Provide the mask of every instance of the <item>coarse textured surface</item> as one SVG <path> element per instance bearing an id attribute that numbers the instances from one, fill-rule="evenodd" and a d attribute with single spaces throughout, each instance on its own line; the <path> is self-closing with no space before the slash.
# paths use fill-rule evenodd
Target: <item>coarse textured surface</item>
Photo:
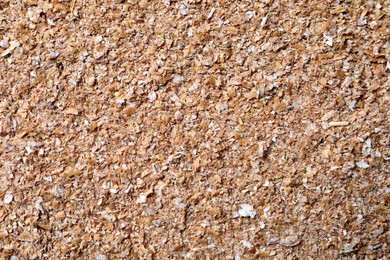
<path id="1" fill-rule="evenodd" d="M 132 259 L 256 259 L 268 256 L 278 259 L 385 259 L 389 253 L 390 149 L 389 125 L 390 19 L 389 1 L 329 1 L 216 1 L 76 0 L 66 1 L 2 0 L 0 7 L 0 258 L 25 259 Z"/>

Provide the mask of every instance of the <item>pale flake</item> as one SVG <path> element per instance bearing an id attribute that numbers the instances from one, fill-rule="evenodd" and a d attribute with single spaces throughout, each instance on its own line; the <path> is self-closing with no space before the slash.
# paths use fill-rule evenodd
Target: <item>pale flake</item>
<path id="1" fill-rule="evenodd" d="M 43 177 L 44 180 L 48 182 L 52 182 L 52 176 L 47 176 Z"/>
<path id="2" fill-rule="evenodd" d="M 242 243 L 244 247 L 249 248 L 253 247 L 252 246 L 248 241 L 242 240 L 241 239 L 241 243 Z"/>
<path id="3" fill-rule="evenodd" d="M 144 203 L 147 201 L 147 196 L 145 194 L 141 193 L 137 199 L 137 201 L 135 201 L 139 204 Z"/>
<path id="4" fill-rule="evenodd" d="M 369 137 L 366 141 L 365 139 L 365 144 L 363 145 L 362 152 L 365 156 L 366 155 L 370 154 L 372 146 L 372 142 L 370 138 Z"/>
<path id="5" fill-rule="evenodd" d="M 173 82 L 176 83 L 181 83 L 184 79 L 184 77 L 180 75 L 174 75 Z"/>
<path id="6" fill-rule="evenodd" d="M 107 260 L 107 256 L 106 255 L 98 254 L 97 256 L 96 254 L 95 260 Z"/>
<path id="7" fill-rule="evenodd" d="M 152 91 L 154 92 L 150 92 L 148 95 L 148 99 L 149 97 L 150 102 L 154 102 L 156 100 L 157 96 L 156 92 Z"/>
<path id="8" fill-rule="evenodd" d="M 325 39 L 324 43 L 330 46 L 333 46 L 333 36 L 332 36 L 328 34 L 324 33 L 323 36 Z"/>
<path id="9" fill-rule="evenodd" d="M 365 169 L 369 168 L 369 165 L 363 160 L 362 160 L 358 162 L 357 165 L 359 168 Z"/>
<path id="10" fill-rule="evenodd" d="M 4 38 L 4 39 L 0 41 L 0 47 L 4 48 L 8 48 L 10 46 L 9 43 L 9 38 Z"/>
<path id="11" fill-rule="evenodd" d="M 68 83 L 74 86 L 77 86 L 78 84 L 74 79 L 70 79 L 69 78 Z"/>
<path id="12" fill-rule="evenodd" d="M 265 225 L 266 226 L 264 222 L 262 220 L 260 223 L 259 221 L 260 229 L 265 229 Z"/>
<path id="13" fill-rule="evenodd" d="M 207 19 L 211 19 L 215 11 L 215 9 L 213 6 L 210 12 L 207 17 Z"/>
<path id="14" fill-rule="evenodd" d="M 261 21 L 260 26 L 262 29 L 264 27 L 267 21 L 268 17 L 269 16 L 264 16 L 266 17 L 263 17 Z"/>
<path id="15" fill-rule="evenodd" d="M 188 31 L 188 36 L 191 37 L 194 35 L 194 32 L 192 28 L 191 27 Z"/>
<path id="16" fill-rule="evenodd" d="M 350 107 L 348 108 L 352 111 L 354 111 L 355 106 L 357 102 L 358 101 L 355 100 L 351 101 L 351 102 L 348 107 Z"/>
<path id="17" fill-rule="evenodd" d="M 30 146 L 26 146 L 25 148 L 26 150 L 28 155 L 32 153 L 34 151 Z"/>
<path id="18" fill-rule="evenodd" d="M 248 11 L 247 10 L 246 15 L 249 20 L 254 17 L 256 12 L 254 11 Z"/>
<path id="19" fill-rule="evenodd" d="M 185 5 L 181 5 L 179 8 L 179 10 L 180 14 L 184 16 L 188 14 L 187 13 L 186 6 Z"/>
<path id="20" fill-rule="evenodd" d="M 10 204 L 11 203 L 13 199 L 13 195 L 11 194 L 6 194 L 4 197 L 4 201 L 3 199 L 4 204 Z"/>
<path id="21" fill-rule="evenodd" d="M 115 188 L 112 188 L 109 190 L 111 194 L 117 194 L 118 192 L 119 191 Z"/>
<path id="22" fill-rule="evenodd" d="M 244 217 L 249 217 L 253 218 L 255 217 L 257 213 L 254 209 L 252 205 L 246 204 L 240 204 L 241 208 L 238 212 L 239 216 Z"/>

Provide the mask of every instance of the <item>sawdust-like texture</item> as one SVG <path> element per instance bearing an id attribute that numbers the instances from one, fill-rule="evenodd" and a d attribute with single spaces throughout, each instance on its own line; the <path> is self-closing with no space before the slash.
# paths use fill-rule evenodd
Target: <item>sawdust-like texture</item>
<path id="1" fill-rule="evenodd" d="M 389 129 L 390 15 L 389 1 L 325 1 L 227 1 L 65 0 L 4 0 L 0 5 L 0 259 L 255 259 L 270 256 L 276 259 L 385 259 L 389 252 L 390 144 Z"/>

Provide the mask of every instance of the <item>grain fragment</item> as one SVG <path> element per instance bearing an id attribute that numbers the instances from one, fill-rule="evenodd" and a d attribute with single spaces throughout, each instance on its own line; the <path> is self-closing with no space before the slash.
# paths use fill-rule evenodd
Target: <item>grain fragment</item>
<path id="1" fill-rule="evenodd" d="M 215 9 L 216 8 L 212 7 L 207 17 L 207 19 L 211 19 L 213 17 L 215 10 Z"/>
<path id="2" fill-rule="evenodd" d="M 63 211 L 59 211 L 61 212 L 57 212 L 55 215 L 55 218 L 60 220 L 65 218 L 65 212 Z"/>
<path id="3" fill-rule="evenodd" d="M 69 178 L 73 178 L 78 176 L 82 174 L 80 173 L 82 173 L 80 169 L 74 168 L 70 168 L 65 172 L 65 176 Z"/>
<path id="4" fill-rule="evenodd" d="M 260 141 L 258 147 L 259 156 L 262 158 L 264 158 L 269 147 L 268 143 L 265 141 Z"/>
<path id="5" fill-rule="evenodd" d="M 210 75 L 209 78 L 209 80 L 208 81 L 211 86 L 216 87 L 217 85 L 216 79 L 214 75 Z"/>
<path id="6" fill-rule="evenodd" d="M 261 230 L 265 229 L 266 225 L 263 221 L 260 221 L 259 223 L 259 227 Z"/>
<path id="7" fill-rule="evenodd" d="M 6 238 L 8 236 L 7 232 L 0 232 L 0 239 L 2 240 Z"/>
<path id="8" fill-rule="evenodd" d="M 71 0 L 70 7 L 69 9 L 71 13 L 72 12 L 73 12 L 75 7 L 76 1 L 78 0 Z"/>
<path id="9" fill-rule="evenodd" d="M 273 237 L 269 239 L 268 244 L 268 245 L 272 245 L 277 244 L 280 242 L 280 239 L 276 237 Z"/>
<path id="10" fill-rule="evenodd" d="M 383 246 L 383 243 L 377 243 L 373 245 L 369 245 L 368 248 L 368 249 L 373 250 L 377 250 Z"/>
<path id="11" fill-rule="evenodd" d="M 252 247 L 251 243 L 245 240 L 241 240 L 241 242 L 245 248 L 251 248 Z"/>
<path id="12" fill-rule="evenodd" d="M 129 116 L 135 114 L 136 112 L 136 108 L 132 106 L 130 106 L 124 109 L 124 111 L 125 115 Z"/>
<path id="13" fill-rule="evenodd" d="M 6 37 L 4 38 L 0 41 L 0 47 L 5 48 L 5 49 L 9 47 L 10 46 L 9 43 L 9 38 Z"/>
<path id="14" fill-rule="evenodd" d="M 7 43 L 3 43 L 4 46 L 10 46 L 4 51 L 2 52 L 0 56 L 3 57 L 8 56 L 6 55 L 12 54 L 15 49 L 20 46 L 20 42 L 18 41 L 11 41 L 9 44 L 9 45 Z"/>
<path id="15" fill-rule="evenodd" d="M 79 113 L 78 109 L 73 107 L 71 107 L 67 108 L 64 112 L 67 114 L 72 115 L 78 115 Z"/>
<path id="16" fill-rule="evenodd" d="M 95 260 L 107 260 L 108 259 L 106 255 L 101 254 L 97 254 L 95 258 Z"/>
<path id="17" fill-rule="evenodd" d="M 156 92 L 153 91 L 149 93 L 148 96 L 150 102 L 154 102 L 156 100 L 157 96 Z"/>
<path id="18" fill-rule="evenodd" d="M 333 37 L 331 35 L 324 33 L 323 36 L 325 40 L 324 43 L 330 46 L 333 46 Z"/>
<path id="19" fill-rule="evenodd" d="M 31 241 L 32 239 L 32 237 L 30 233 L 26 231 L 25 231 L 21 233 L 18 237 L 19 240 L 24 241 Z"/>
<path id="20" fill-rule="evenodd" d="M 147 196 L 143 193 L 141 193 L 137 199 L 137 201 L 136 202 L 140 204 L 145 203 L 147 200 Z"/>
<path id="21" fill-rule="evenodd" d="M 49 58 L 50 60 L 54 60 L 54 59 L 58 58 L 59 54 L 59 52 L 55 51 L 51 51 L 49 54 Z"/>
<path id="22" fill-rule="evenodd" d="M 369 164 L 367 163 L 363 160 L 362 160 L 358 162 L 357 165 L 358 167 L 362 169 L 366 169 L 369 168 Z"/>
<path id="23" fill-rule="evenodd" d="M 88 76 L 87 82 L 86 82 L 88 86 L 93 86 L 95 84 L 96 78 L 94 76 L 90 76 L 89 78 Z"/>
<path id="24" fill-rule="evenodd" d="M 7 194 L 9 193 L 5 194 L 4 198 L 3 200 L 4 204 L 9 204 L 11 203 L 13 199 L 13 195 L 11 194 Z"/>
<path id="25" fill-rule="evenodd" d="M 341 254 L 348 254 L 353 252 L 357 250 L 358 248 L 359 243 L 360 245 L 360 239 L 358 238 L 353 238 L 351 242 L 352 243 L 348 243 L 344 245 L 341 251 Z"/>
<path id="26" fill-rule="evenodd" d="M 350 125 L 349 124 L 349 122 L 345 121 L 337 121 L 335 122 L 329 122 L 328 126 L 331 127 L 346 126 Z"/>
<path id="27" fill-rule="evenodd" d="M 266 17 L 263 17 L 261 21 L 260 26 L 262 29 L 264 27 L 268 19 L 268 16 L 264 16 Z"/>
<path id="28" fill-rule="evenodd" d="M 185 5 L 183 3 L 181 6 L 180 4 L 179 10 L 180 14 L 184 16 L 187 15 L 187 10 Z"/>
<path id="29" fill-rule="evenodd" d="M 301 242 L 298 236 L 296 235 L 292 236 L 288 236 L 282 239 L 281 239 L 280 243 L 285 246 L 288 247 L 293 247 L 297 246 Z"/>
<path id="30" fill-rule="evenodd" d="M 242 204 L 240 205 L 241 209 L 238 210 L 238 215 L 241 217 L 248 217 L 253 218 L 255 217 L 257 213 L 254 209 L 252 205 L 246 204 Z"/>

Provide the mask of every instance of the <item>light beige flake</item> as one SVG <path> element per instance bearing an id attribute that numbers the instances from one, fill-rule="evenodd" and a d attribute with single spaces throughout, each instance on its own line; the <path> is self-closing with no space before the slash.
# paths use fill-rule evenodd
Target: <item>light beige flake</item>
<path id="1" fill-rule="evenodd" d="M 287 247 L 292 247 L 297 246 L 300 242 L 300 240 L 298 236 L 294 235 L 295 236 L 288 236 L 284 238 L 280 241 L 281 244 Z"/>
<path id="2" fill-rule="evenodd" d="M 329 122 L 328 126 L 331 127 L 346 126 L 350 125 L 349 124 L 349 122 L 345 121 L 338 121 L 336 122 Z"/>
<path id="3" fill-rule="evenodd" d="M 20 43 L 17 41 L 11 41 L 9 44 L 8 50 L 7 48 L 6 50 L 2 52 L 1 57 L 3 57 L 7 56 L 7 55 L 12 53 L 14 50 L 16 48 L 20 46 Z"/>
<path id="4" fill-rule="evenodd" d="M 79 111 L 75 108 L 73 107 L 69 107 L 71 108 L 67 108 L 64 112 L 67 114 L 74 115 L 78 115 Z"/>

